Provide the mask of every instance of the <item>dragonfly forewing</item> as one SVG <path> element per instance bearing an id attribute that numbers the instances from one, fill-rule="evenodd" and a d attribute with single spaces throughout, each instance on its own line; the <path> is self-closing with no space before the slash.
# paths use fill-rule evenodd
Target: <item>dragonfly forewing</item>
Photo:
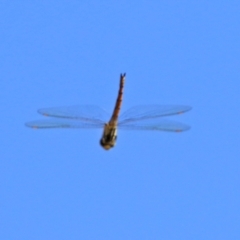
<path id="1" fill-rule="evenodd" d="M 32 128 L 39 129 L 58 128 L 102 128 L 104 127 L 104 123 L 94 122 L 79 121 L 77 120 L 59 119 L 49 118 L 50 119 L 34 120 L 36 121 L 27 122 L 25 125 Z"/>
<path id="2" fill-rule="evenodd" d="M 156 119 L 150 119 L 137 122 L 119 123 L 118 127 L 120 128 L 118 129 L 129 130 L 147 130 L 160 131 L 179 132 L 185 131 L 190 129 L 190 126 L 187 125 L 182 123 L 173 121 L 171 120 L 164 119 L 160 119 L 154 118 Z"/>

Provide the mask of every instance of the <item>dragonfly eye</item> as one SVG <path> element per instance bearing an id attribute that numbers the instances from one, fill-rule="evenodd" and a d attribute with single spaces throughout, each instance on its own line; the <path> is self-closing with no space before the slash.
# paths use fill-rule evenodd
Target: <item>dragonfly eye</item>
<path id="1" fill-rule="evenodd" d="M 116 128 L 109 128 L 107 125 L 104 131 L 103 135 L 100 141 L 100 145 L 106 150 L 108 150 L 113 147 L 115 146 L 116 141 L 117 137 L 117 133 Z"/>
<path id="2" fill-rule="evenodd" d="M 116 142 L 115 143 L 116 139 L 115 137 L 115 139 L 111 141 L 107 141 L 103 138 L 101 138 L 100 143 L 100 144 L 105 150 L 109 150 L 110 148 L 114 147 Z"/>

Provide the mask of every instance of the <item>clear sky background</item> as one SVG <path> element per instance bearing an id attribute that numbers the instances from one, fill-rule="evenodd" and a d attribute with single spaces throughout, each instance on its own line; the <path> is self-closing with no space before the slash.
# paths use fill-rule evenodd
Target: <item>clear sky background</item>
<path id="1" fill-rule="evenodd" d="M 240 239 L 240 120 L 239 116 L 240 62 L 240 0 L 164 1 L 99 1 L 95 0 L 75 1 L 28 0 L 18 1 L 3 1 L 0 4 L 0 99 L 1 104 L 0 147 L 0 240 L 32 239 L 37 240 L 60 239 L 149 239 L 190 240 Z M 38 108 L 86 104 L 96 104 L 111 112 L 116 98 L 119 82 L 119 74 L 127 73 L 122 111 L 139 104 L 181 104 L 193 106 L 193 110 L 174 119 L 192 126 L 190 131 L 178 134 L 172 133 L 133 131 L 119 131 L 117 146 L 108 152 L 98 146 L 102 130 L 33 130 L 25 127 L 24 123 L 41 117 L 37 112 Z"/>

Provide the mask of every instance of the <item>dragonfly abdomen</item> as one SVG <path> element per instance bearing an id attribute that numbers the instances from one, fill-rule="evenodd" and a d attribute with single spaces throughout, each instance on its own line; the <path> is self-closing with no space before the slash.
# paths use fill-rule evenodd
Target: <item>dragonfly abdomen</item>
<path id="1" fill-rule="evenodd" d="M 116 124 L 119 114 L 121 107 L 123 96 L 123 91 L 125 80 L 126 73 L 125 75 L 125 73 L 120 75 L 120 84 L 119 88 L 118 95 L 114 109 L 110 122 L 110 123 L 115 124 Z"/>

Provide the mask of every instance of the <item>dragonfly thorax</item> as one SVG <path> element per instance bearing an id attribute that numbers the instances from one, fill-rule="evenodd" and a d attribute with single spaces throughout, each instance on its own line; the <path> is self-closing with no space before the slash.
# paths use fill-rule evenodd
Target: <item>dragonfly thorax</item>
<path id="1" fill-rule="evenodd" d="M 116 126 L 113 126 L 109 124 L 105 124 L 105 125 L 102 137 L 100 141 L 100 145 L 106 150 L 108 150 L 113 147 L 114 147 L 115 143 L 116 143 L 117 135 L 117 130 Z"/>

